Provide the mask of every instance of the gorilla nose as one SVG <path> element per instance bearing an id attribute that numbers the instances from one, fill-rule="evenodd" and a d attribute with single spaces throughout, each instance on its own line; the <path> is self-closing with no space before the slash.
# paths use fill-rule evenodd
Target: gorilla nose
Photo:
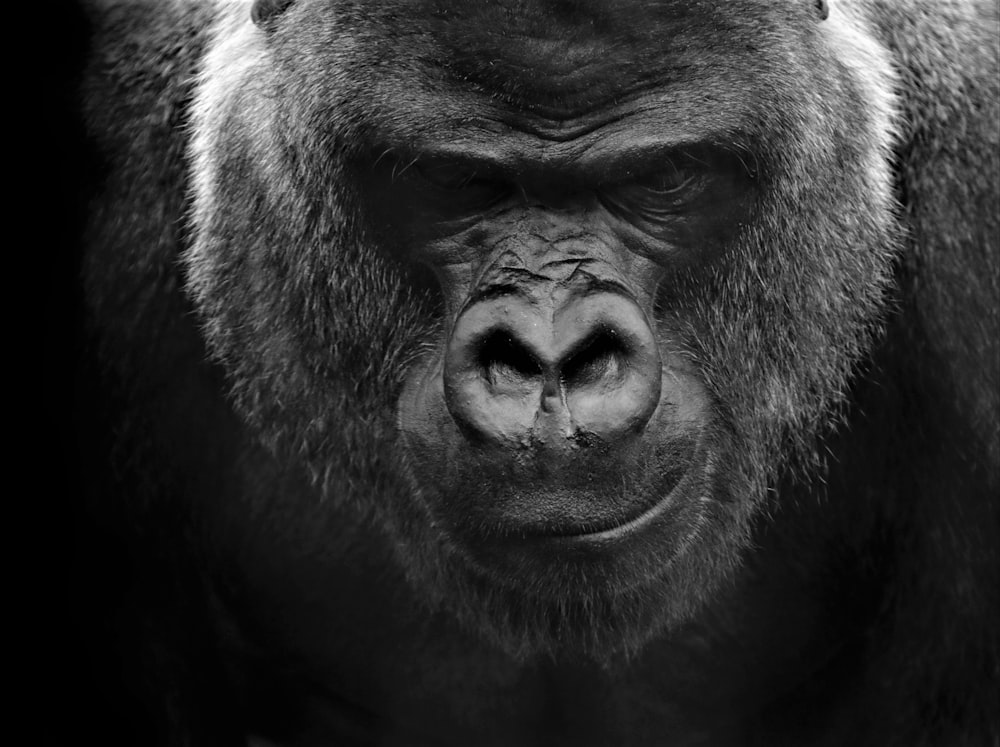
<path id="1" fill-rule="evenodd" d="M 572 298 L 555 308 L 514 294 L 496 297 L 470 304 L 458 317 L 447 349 L 444 370 L 445 399 L 452 417 L 469 440 L 507 445 L 573 446 L 597 442 L 609 443 L 642 431 L 660 400 L 661 364 L 655 338 L 642 310 L 632 299 L 617 293 L 604 291 Z"/>

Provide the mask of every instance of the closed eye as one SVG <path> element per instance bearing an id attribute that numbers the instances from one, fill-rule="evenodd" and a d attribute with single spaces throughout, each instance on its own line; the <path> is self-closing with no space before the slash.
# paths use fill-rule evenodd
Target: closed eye
<path id="1" fill-rule="evenodd" d="M 643 193 L 653 197 L 673 198 L 685 193 L 697 182 L 699 174 L 691 170 L 677 169 L 672 168 L 666 171 L 654 173 L 618 186 L 638 195 Z"/>
<path id="2" fill-rule="evenodd" d="M 420 176 L 430 184 L 440 188 L 450 190 L 461 189 L 477 180 L 478 173 L 473 167 L 436 160 L 425 162 L 418 161 L 415 167 Z"/>
<path id="3" fill-rule="evenodd" d="M 647 174 L 638 178 L 600 187 L 598 194 L 603 204 L 613 213 L 625 219 L 637 219 L 643 222 L 665 222 L 676 216 L 684 213 L 686 208 L 703 192 L 708 180 L 703 170 L 691 168 L 676 168 L 672 166 L 664 170 Z"/>
<path id="4" fill-rule="evenodd" d="M 480 170 L 474 165 L 442 159 L 421 159 L 416 162 L 414 169 L 429 190 L 425 196 L 435 201 L 449 206 L 459 213 L 485 209 L 511 193 L 512 189 L 510 184 L 496 177 L 488 171 Z"/>

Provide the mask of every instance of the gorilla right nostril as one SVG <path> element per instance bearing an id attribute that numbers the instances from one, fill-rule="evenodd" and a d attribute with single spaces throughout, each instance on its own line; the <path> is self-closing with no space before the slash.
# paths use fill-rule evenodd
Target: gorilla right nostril
<path id="1" fill-rule="evenodd" d="M 556 319 L 556 339 L 560 340 L 563 352 L 552 364 L 559 373 L 567 406 L 577 433 L 586 433 L 607 443 L 615 442 L 641 432 L 659 403 L 662 379 L 661 362 L 654 333 L 643 312 L 634 299 L 620 293 L 600 292 L 572 298 L 560 310 Z"/>
<path id="2" fill-rule="evenodd" d="M 486 336 L 480 344 L 477 360 L 488 381 L 493 385 L 501 378 L 510 379 L 514 378 L 527 379 L 538 377 L 542 372 L 542 367 L 530 350 L 510 332 L 505 330 L 495 330 Z"/>

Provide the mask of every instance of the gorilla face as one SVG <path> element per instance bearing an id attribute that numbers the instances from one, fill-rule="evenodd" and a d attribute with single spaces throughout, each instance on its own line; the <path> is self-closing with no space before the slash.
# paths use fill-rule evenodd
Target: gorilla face
<path id="1" fill-rule="evenodd" d="M 442 333 L 407 371 L 397 409 L 401 444 L 413 491 L 449 542 L 455 574 L 470 574 L 488 588 L 506 588 L 522 596 L 526 580 L 540 597 L 564 605 L 592 604 L 595 598 L 622 605 L 633 586 L 643 595 L 708 522 L 727 523 L 722 504 L 731 502 L 717 469 L 724 441 L 705 384 L 669 311 L 668 278 L 724 252 L 724 240 L 747 212 L 754 186 L 742 163 L 721 149 L 702 148 L 696 156 L 657 139 L 654 131 L 638 136 L 643 124 L 619 110 L 620 121 L 647 144 L 640 148 L 587 122 L 588 134 L 564 141 L 571 147 L 539 164 L 529 149 L 539 135 L 512 127 L 507 135 L 458 149 L 428 144 L 404 165 L 387 158 L 374 169 L 362 162 L 360 180 L 372 237 L 384 251 L 431 265 L 441 291 Z"/>
<path id="2" fill-rule="evenodd" d="M 517 3 L 438 3 L 299 3 L 255 26 L 235 13 L 223 23 L 195 104 L 195 245 L 187 257 L 190 285 L 212 349 L 227 369 L 241 413 L 272 449 L 303 464 L 329 502 L 300 511 L 302 526 L 323 510 L 375 512 L 415 587 L 514 653 L 564 647 L 596 653 L 638 647 L 657 631 L 689 618 L 737 562 L 755 509 L 780 469 L 809 462 L 812 439 L 840 397 L 853 366 L 870 344 L 895 247 L 887 151 L 892 137 L 890 82 L 878 49 L 838 10 L 823 25 L 810 2 L 729 4 L 710 11 L 684 3 Z"/>

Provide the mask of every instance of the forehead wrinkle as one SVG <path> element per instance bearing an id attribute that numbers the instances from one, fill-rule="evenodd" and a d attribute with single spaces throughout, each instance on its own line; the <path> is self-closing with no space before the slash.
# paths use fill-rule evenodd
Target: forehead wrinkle
<path id="1" fill-rule="evenodd" d="M 405 120 L 398 123 L 412 134 L 433 136 L 438 126 L 460 134 L 473 108 L 495 122 L 501 134 L 509 127 L 531 132 L 553 142 L 573 140 L 601 123 L 605 110 L 645 94 L 683 112 L 672 125 L 691 130 L 682 120 L 704 121 L 702 109 L 714 110 L 713 118 L 732 120 L 723 110 L 735 106 L 754 108 L 753 91 L 763 69 L 780 78 L 785 67 L 782 50 L 771 47 L 771 29 L 781 22 L 780 6 L 766 0 L 740 0 L 709 7 L 671 0 L 573 0 L 569 3 L 550 0 L 340 0 L 355 8 L 359 28 L 385 24 L 393 33 L 369 34 L 346 55 L 350 66 L 365 74 L 365 85 L 353 86 L 350 100 L 373 101 L 371 108 L 386 112 L 380 121 L 394 127 L 393 116 L 408 102 Z M 581 22 L 579 13 L 564 11 L 579 6 L 606 11 L 608 22 Z M 580 50 L 576 59 L 565 51 Z"/>
<path id="2" fill-rule="evenodd" d="M 661 19 L 661 33 L 591 33 L 562 36 L 531 34 L 520 35 L 505 29 L 464 30 L 456 37 L 448 35 L 437 41 L 440 56 L 431 62 L 454 88 L 476 91 L 515 110 L 553 124 L 585 118 L 590 113 L 636 97 L 644 91 L 680 80 L 715 79 L 707 68 L 717 66 L 712 61 L 734 55 L 726 40 L 726 28 L 693 27 L 683 19 L 665 24 Z M 550 127 L 544 133 L 559 138 L 559 127 Z"/>
<path id="3" fill-rule="evenodd" d="M 386 145 L 400 153 L 440 156 L 523 175 L 538 172 L 554 175 L 563 172 L 571 178 L 606 175 L 616 170 L 626 174 L 631 164 L 657 161 L 660 155 L 706 142 L 741 142 L 747 119 L 754 117 L 753 110 L 737 99 L 714 106 L 699 101 L 693 110 L 681 105 L 689 96 L 681 92 L 673 96 L 658 94 L 643 95 L 616 108 L 566 122 L 549 120 L 524 111 L 514 112 L 496 106 L 484 116 L 456 121 L 438 120 L 419 129 L 427 135 L 414 140 L 411 130 L 396 133 Z"/>

